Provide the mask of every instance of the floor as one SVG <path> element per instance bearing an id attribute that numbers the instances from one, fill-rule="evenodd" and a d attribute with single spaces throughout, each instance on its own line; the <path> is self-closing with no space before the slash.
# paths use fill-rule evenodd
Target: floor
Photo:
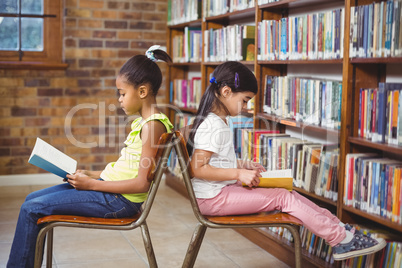
<path id="1" fill-rule="evenodd" d="M 138 268 L 148 267 L 147 260 L 139 228 L 129 231 L 96 230 L 58 227 L 55 231 L 53 267 L 61 268 L 76 267 L 100 268 L 105 267 L 134 267 Z M 180 268 L 196 222 L 188 200 L 183 197 L 162 182 L 156 199 L 147 222 L 150 230 L 152 242 L 159 267 Z M 269 267 L 283 268 L 289 267 L 233 230 L 226 230 L 208 229 L 194 267 L 248 267 L 252 268 Z M 10 249 L 20 206 L 29 192 L 46 186 L 9 186 L 0 188 L 0 267 L 5 267 Z"/>

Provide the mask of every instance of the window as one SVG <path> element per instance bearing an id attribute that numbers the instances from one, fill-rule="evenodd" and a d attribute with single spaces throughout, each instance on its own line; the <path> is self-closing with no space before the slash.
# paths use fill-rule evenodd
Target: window
<path id="1" fill-rule="evenodd" d="M 62 31 L 61 27 L 62 5 L 62 0 L 0 0 L 0 68 L 8 68 L 12 67 L 19 68 L 64 68 L 68 65 L 62 63 Z"/>

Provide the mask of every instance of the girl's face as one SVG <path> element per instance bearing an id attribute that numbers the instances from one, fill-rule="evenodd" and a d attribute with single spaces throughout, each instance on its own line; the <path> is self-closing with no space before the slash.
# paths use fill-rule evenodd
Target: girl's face
<path id="1" fill-rule="evenodd" d="M 241 113 L 243 109 L 246 109 L 248 101 L 253 98 L 255 94 L 251 92 L 247 91 L 243 92 L 233 93 L 229 87 L 228 86 L 228 90 L 223 89 L 222 94 L 223 98 L 222 96 L 221 100 L 228 110 L 230 114 L 230 116 L 235 116 Z"/>
<path id="2" fill-rule="evenodd" d="M 141 100 L 139 96 L 138 91 L 134 86 L 128 83 L 127 82 L 125 78 L 121 76 L 118 76 L 116 80 L 116 85 L 119 95 L 118 102 L 119 100 L 120 105 L 124 112 L 128 115 L 132 115 L 137 113 L 141 110 L 142 104 Z"/>

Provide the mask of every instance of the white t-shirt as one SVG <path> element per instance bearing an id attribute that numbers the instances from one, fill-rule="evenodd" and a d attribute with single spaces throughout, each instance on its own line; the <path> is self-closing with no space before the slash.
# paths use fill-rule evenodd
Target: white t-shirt
<path id="1" fill-rule="evenodd" d="M 213 152 L 209 162 L 210 165 L 219 168 L 237 168 L 237 160 L 233 143 L 233 135 L 228 125 L 219 117 L 215 113 L 210 113 L 200 125 L 197 130 L 194 139 L 194 149 L 198 149 Z M 223 187 L 227 185 L 236 183 L 236 180 L 222 181 L 212 181 L 195 178 L 193 180 L 193 186 L 195 194 L 197 198 L 212 198 L 218 195 Z"/>

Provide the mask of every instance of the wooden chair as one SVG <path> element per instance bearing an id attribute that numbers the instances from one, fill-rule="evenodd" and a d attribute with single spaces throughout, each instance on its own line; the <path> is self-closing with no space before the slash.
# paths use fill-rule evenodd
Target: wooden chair
<path id="1" fill-rule="evenodd" d="M 146 220 L 148 216 L 154 200 L 163 174 L 167 166 L 167 162 L 173 145 L 172 143 L 173 133 L 164 133 L 160 138 L 158 144 L 158 148 L 153 165 L 149 171 L 147 179 L 153 182 L 148 193 L 148 197 L 142 206 L 142 212 L 132 217 L 124 218 L 113 218 L 109 219 L 103 218 L 85 217 L 70 215 L 52 215 L 43 217 L 38 220 L 37 224 L 43 224 L 37 238 L 36 246 L 35 263 L 34 267 L 37 268 L 41 267 L 43 256 L 45 238 L 47 235 L 47 259 L 46 267 L 52 267 L 53 235 L 53 229 L 57 226 L 83 228 L 101 229 L 118 230 L 131 230 L 141 226 L 142 235 L 144 244 L 147 254 L 149 265 L 151 267 L 157 267 L 157 263 L 155 257 Z"/>
<path id="2" fill-rule="evenodd" d="M 214 228 L 246 228 L 269 227 L 282 227 L 288 229 L 291 233 L 294 239 L 295 259 L 295 267 L 300 268 L 301 266 L 301 245 L 298 227 L 303 223 L 297 218 L 285 213 L 270 214 L 264 213 L 246 215 L 228 216 L 206 216 L 201 214 L 197 202 L 193 189 L 191 180 L 193 177 L 188 153 L 187 153 L 185 140 L 183 134 L 179 131 L 175 131 L 174 146 L 190 201 L 195 215 L 199 222 L 194 232 L 187 251 L 182 267 L 193 267 L 203 240 L 207 227 Z M 187 128 L 185 131 L 185 136 L 188 136 Z"/>

